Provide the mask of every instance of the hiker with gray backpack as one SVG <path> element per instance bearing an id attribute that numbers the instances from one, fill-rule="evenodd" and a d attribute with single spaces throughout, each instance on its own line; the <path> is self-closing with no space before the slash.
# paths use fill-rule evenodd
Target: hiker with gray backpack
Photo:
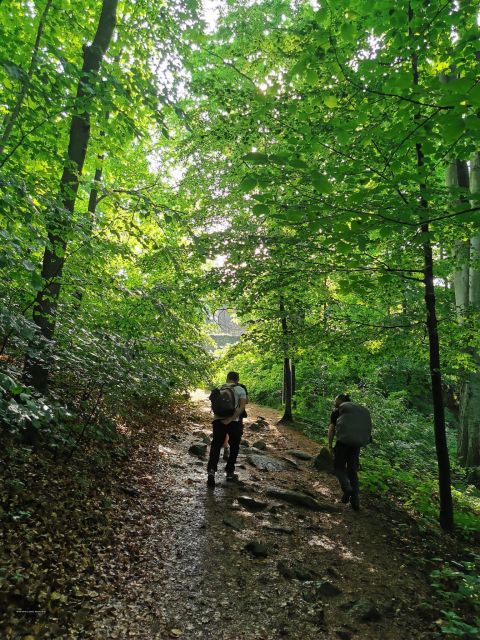
<path id="1" fill-rule="evenodd" d="M 360 507 L 358 473 L 360 448 L 372 442 L 372 423 L 369 411 L 361 405 L 352 402 L 347 394 L 339 394 L 335 400 L 335 408 L 331 415 L 328 433 L 329 450 L 333 453 L 334 463 L 334 472 L 338 479 L 343 493 L 341 500 L 344 504 L 350 503 L 354 510 L 358 511 Z M 333 439 L 336 438 L 336 444 L 333 448 Z"/>
<path id="2" fill-rule="evenodd" d="M 246 390 L 239 383 L 239 374 L 233 371 L 228 373 L 226 383 L 220 387 L 213 390 L 209 396 L 213 414 L 213 436 L 210 448 L 210 453 L 207 468 L 207 485 L 211 488 L 215 488 L 215 478 L 221 449 L 228 434 L 229 446 L 229 454 L 226 466 L 226 481 L 236 480 L 234 471 L 243 430 L 242 418 L 247 400 Z"/>

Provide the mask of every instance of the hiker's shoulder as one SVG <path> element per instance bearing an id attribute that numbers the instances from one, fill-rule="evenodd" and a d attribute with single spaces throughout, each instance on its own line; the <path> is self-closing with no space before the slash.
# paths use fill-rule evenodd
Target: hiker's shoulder
<path id="1" fill-rule="evenodd" d="M 236 395 L 240 398 L 246 398 L 247 393 L 245 388 L 243 385 L 236 383 L 238 384 L 233 385 L 233 388 Z"/>

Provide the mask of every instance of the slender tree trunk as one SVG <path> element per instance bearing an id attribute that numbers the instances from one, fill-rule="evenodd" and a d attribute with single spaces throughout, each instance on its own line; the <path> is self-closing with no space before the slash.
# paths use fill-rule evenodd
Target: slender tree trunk
<path id="1" fill-rule="evenodd" d="M 90 136 L 90 118 L 89 111 L 94 93 L 92 86 L 100 68 L 103 57 L 109 46 L 115 26 L 118 0 L 103 0 L 97 31 L 91 46 L 84 46 L 84 58 L 81 76 L 77 90 L 76 105 L 80 112 L 74 115 L 71 123 L 67 158 L 61 179 L 59 205 L 55 211 L 55 216 L 48 226 L 48 243 L 45 249 L 41 275 L 44 286 L 37 294 L 33 314 L 33 319 L 42 337 L 50 342 L 53 338 L 55 329 L 55 318 L 61 286 L 61 278 L 64 265 L 67 245 L 66 237 L 70 226 Z M 47 392 L 49 368 L 48 359 L 27 354 L 24 373 L 26 381 L 42 392 Z"/>
<path id="2" fill-rule="evenodd" d="M 480 233 L 470 239 L 470 272 L 469 295 L 469 300 L 470 304 L 477 312 L 480 311 Z M 480 153 L 477 152 L 472 155 L 470 162 L 470 189 L 472 194 L 480 194 Z M 477 206 L 477 202 L 472 202 L 472 207 Z"/>
<path id="3" fill-rule="evenodd" d="M 3 128 L 3 132 L 0 138 L 0 155 L 4 154 L 3 153 L 21 109 L 28 92 L 33 74 L 36 66 L 41 38 L 44 30 L 47 16 L 52 4 L 53 0 L 47 0 L 46 4 L 40 18 L 37 30 L 36 37 L 30 62 L 29 67 L 25 75 L 22 79 L 20 88 L 15 102 L 10 113 L 4 119 Z"/>
<path id="4" fill-rule="evenodd" d="M 454 526 L 453 505 L 451 491 L 450 463 L 446 435 L 441 371 L 440 352 L 434 283 L 433 256 L 431 244 L 429 237 L 429 225 L 426 221 L 428 214 L 428 203 L 425 196 L 426 184 L 420 183 L 420 206 L 424 213 L 421 229 L 424 239 L 422 244 L 423 248 L 424 268 L 424 295 L 426 311 L 426 320 L 429 342 L 429 357 L 433 410 L 434 410 L 434 428 L 436 452 L 438 465 L 438 475 L 440 506 L 439 523 L 444 530 L 452 530 Z M 411 59 L 413 80 L 414 86 L 419 84 L 418 62 L 417 55 L 412 48 Z M 418 170 L 422 170 L 424 163 L 422 143 L 416 143 L 415 147 Z M 413 11 L 409 3 L 409 35 L 413 36 L 410 25 L 413 17 Z M 417 113 L 414 119 L 419 120 L 422 114 Z"/>
<path id="5" fill-rule="evenodd" d="M 469 306 L 469 274 L 470 252 L 470 241 L 468 240 L 456 240 L 454 247 L 454 257 L 455 267 L 453 277 L 456 307 L 458 316 L 461 322 Z M 469 184 L 469 180 L 468 165 L 466 161 L 460 160 L 455 160 L 446 168 L 446 183 L 447 187 L 459 187 L 465 189 L 465 193 L 468 194 Z M 468 202 L 466 197 L 461 197 L 456 203 Z"/>
<path id="6" fill-rule="evenodd" d="M 468 352 L 472 358 L 474 369 L 463 373 L 460 387 L 458 449 L 458 459 L 463 466 L 470 467 L 480 466 L 480 354 L 469 348 Z M 479 319 L 480 303 L 480 235 L 470 238 L 468 306 L 468 316 L 466 320 L 469 326 L 477 327 Z M 480 153 L 474 153 L 470 162 L 470 190 L 477 195 L 480 191 Z"/>
<path id="7" fill-rule="evenodd" d="M 293 422 L 292 405 L 292 377 L 291 362 L 289 358 L 285 356 L 284 361 L 284 404 L 285 406 L 283 415 L 279 422 L 282 423 L 289 422 Z"/>
<path id="8" fill-rule="evenodd" d="M 280 312 L 284 352 L 284 368 L 283 385 L 284 407 L 284 413 L 279 423 L 293 422 L 292 405 L 292 376 L 291 363 L 288 352 L 289 351 L 288 338 L 288 328 L 284 303 L 282 298 L 280 301 Z"/>

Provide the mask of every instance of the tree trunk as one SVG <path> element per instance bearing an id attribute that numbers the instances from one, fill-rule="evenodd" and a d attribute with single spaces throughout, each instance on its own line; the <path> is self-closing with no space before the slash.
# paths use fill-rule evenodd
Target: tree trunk
<path id="1" fill-rule="evenodd" d="M 284 403 L 285 407 L 283 416 L 278 423 L 293 422 L 292 407 L 292 377 L 291 362 L 289 358 L 285 356 L 284 361 Z"/>
<path id="2" fill-rule="evenodd" d="M 284 365 L 283 369 L 284 373 L 283 380 L 283 385 L 284 413 L 279 423 L 293 422 L 292 407 L 292 373 L 289 355 L 288 332 L 288 328 L 284 303 L 282 298 L 280 301 L 280 313 L 282 332 L 284 355 Z"/>
<path id="3" fill-rule="evenodd" d="M 426 311 L 426 320 L 429 342 L 429 359 L 434 419 L 434 428 L 436 452 L 437 457 L 440 506 L 439 523 L 444 530 L 452 530 L 454 526 L 453 505 L 451 491 L 451 482 L 449 457 L 446 434 L 441 371 L 440 352 L 434 283 L 433 258 L 431 243 L 428 235 L 429 231 L 429 222 L 422 221 L 421 229 L 424 239 L 422 244 L 423 248 L 424 268 L 424 295 Z M 425 196 L 426 184 L 420 183 L 420 207 L 425 212 L 423 216 L 424 220 L 427 218 L 428 203 Z M 419 84 L 418 63 L 417 54 L 413 52 L 411 56 L 413 81 L 414 86 Z M 416 152 L 417 168 L 422 171 L 424 162 L 422 143 L 416 143 L 415 148 Z M 413 16 L 413 11 L 409 3 L 409 35 L 412 36 L 411 23 Z M 420 120 L 421 114 L 417 113 L 414 120 Z"/>
<path id="4" fill-rule="evenodd" d="M 458 460 L 463 466 L 470 467 L 480 466 L 480 355 L 473 350 L 469 350 L 475 370 L 463 373 L 460 387 L 458 447 Z M 472 326 L 476 327 L 479 319 L 480 301 L 480 235 L 470 238 L 470 248 L 468 314 Z M 471 159 L 470 166 L 470 189 L 472 193 L 480 193 L 480 153 L 474 153 Z"/>
<path id="5" fill-rule="evenodd" d="M 43 286 L 36 296 L 33 314 L 33 319 L 42 337 L 49 342 L 53 339 L 55 328 L 55 318 L 61 286 L 61 278 L 64 265 L 67 245 L 66 235 L 70 227 L 79 185 L 79 180 L 83 169 L 90 135 L 90 118 L 89 111 L 94 95 L 92 87 L 99 70 L 103 57 L 109 46 L 115 26 L 118 0 L 103 0 L 101 13 L 96 33 L 92 45 L 84 47 L 84 54 L 82 72 L 77 90 L 75 114 L 71 123 L 67 158 L 61 179 L 59 205 L 54 212 L 55 216 L 48 226 L 48 243 L 45 249 L 41 274 Z M 38 391 L 47 392 L 49 365 L 48 358 L 27 354 L 24 375 L 26 382 L 33 385 Z"/>
<path id="6" fill-rule="evenodd" d="M 478 312 L 480 309 L 480 234 L 471 238 L 470 243 L 470 266 L 469 299 L 470 305 Z M 480 193 L 480 153 L 477 152 L 472 155 L 470 162 L 470 190 L 472 194 L 476 194 Z M 472 208 L 477 206 L 477 202 L 472 202 Z"/>
<path id="7" fill-rule="evenodd" d="M 470 252 L 470 241 L 468 240 L 456 240 L 454 247 L 454 259 L 455 265 L 453 277 L 454 284 L 455 300 L 458 317 L 462 321 L 469 304 L 469 274 Z M 446 183 L 447 187 L 461 187 L 465 189 L 465 193 L 468 194 L 469 184 L 469 178 L 467 162 L 462 160 L 455 160 L 446 168 Z M 460 197 L 454 204 L 467 202 L 467 197 Z"/>

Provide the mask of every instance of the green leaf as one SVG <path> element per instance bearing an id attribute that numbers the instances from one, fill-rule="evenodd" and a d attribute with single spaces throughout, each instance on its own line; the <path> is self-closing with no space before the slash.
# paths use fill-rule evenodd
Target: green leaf
<path id="1" fill-rule="evenodd" d="M 42 290 L 43 286 L 43 280 L 39 273 L 35 271 L 31 273 L 31 282 L 34 289 L 34 290 L 38 291 Z"/>
<path id="2" fill-rule="evenodd" d="M 269 156 L 270 161 L 275 164 L 283 166 L 289 163 L 289 158 L 290 158 L 289 154 L 285 153 L 277 153 L 279 154 L 274 154 Z"/>
<path id="3" fill-rule="evenodd" d="M 29 271 L 33 271 L 35 270 L 35 266 L 30 260 L 26 259 L 25 258 L 22 262 L 23 266 Z"/>
<path id="4" fill-rule="evenodd" d="M 355 32 L 354 28 L 352 24 L 348 22 L 344 22 L 342 25 L 341 30 L 341 34 L 342 38 L 348 42 L 352 42 L 354 40 Z"/>
<path id="5" fill-rule="evenodd" d="M 324 102 L 327 107 L 332 109 L 337 107 L 338 105 L 338 101 L 336 96 L 332 95 L 329 95 L 324 98 Z"/>
<path id="6" fill-rule="evenodd" d="M 299 158 L 291 158 L 288 163 L 291 166 L 297 168 L 306 168 L 308 167 L 307 163 L 302 160 Z"/>
<path id="7" fill-rule="evenodd" d="M 252 209 L 253 213 L 257 215 L 265 215 L 269 213 L 270 209 L 266 204 L 256 204 Z"/>
<path id="8" fill-rule="evenodd" d="M 250 163 L 258 165 L 267 164 L 269 160 L 268 156 L 266 154 L 255 152 L 251 152 L 244 155 L 243 160 Z"/>
<path id="9" fill-rule="evenodd" d="M 258 178 L 252 175 L 246 175 L 242 180 L 239 186 L 239 189 L 244 192 L 248 192 L 255 188 L 258 182 Z"/>
<path id="10" fill-rule="evenodd" d="M 304 218 L 306 212 L 302 209 L 294 207 L 291 207 L 285 211 L 285 215 L 288 220 L 297 222 L 298 221 Z"/>
<path id="11" fill-rule="evenodd" d="M 327 194 L 332 192 L 333 188 L 332 184 L 328 180 L 326 176 L 318 172 L 316 172 L 311 175 L 311 179 L 312 183 L 317 191 L 322 194 Z"/>

